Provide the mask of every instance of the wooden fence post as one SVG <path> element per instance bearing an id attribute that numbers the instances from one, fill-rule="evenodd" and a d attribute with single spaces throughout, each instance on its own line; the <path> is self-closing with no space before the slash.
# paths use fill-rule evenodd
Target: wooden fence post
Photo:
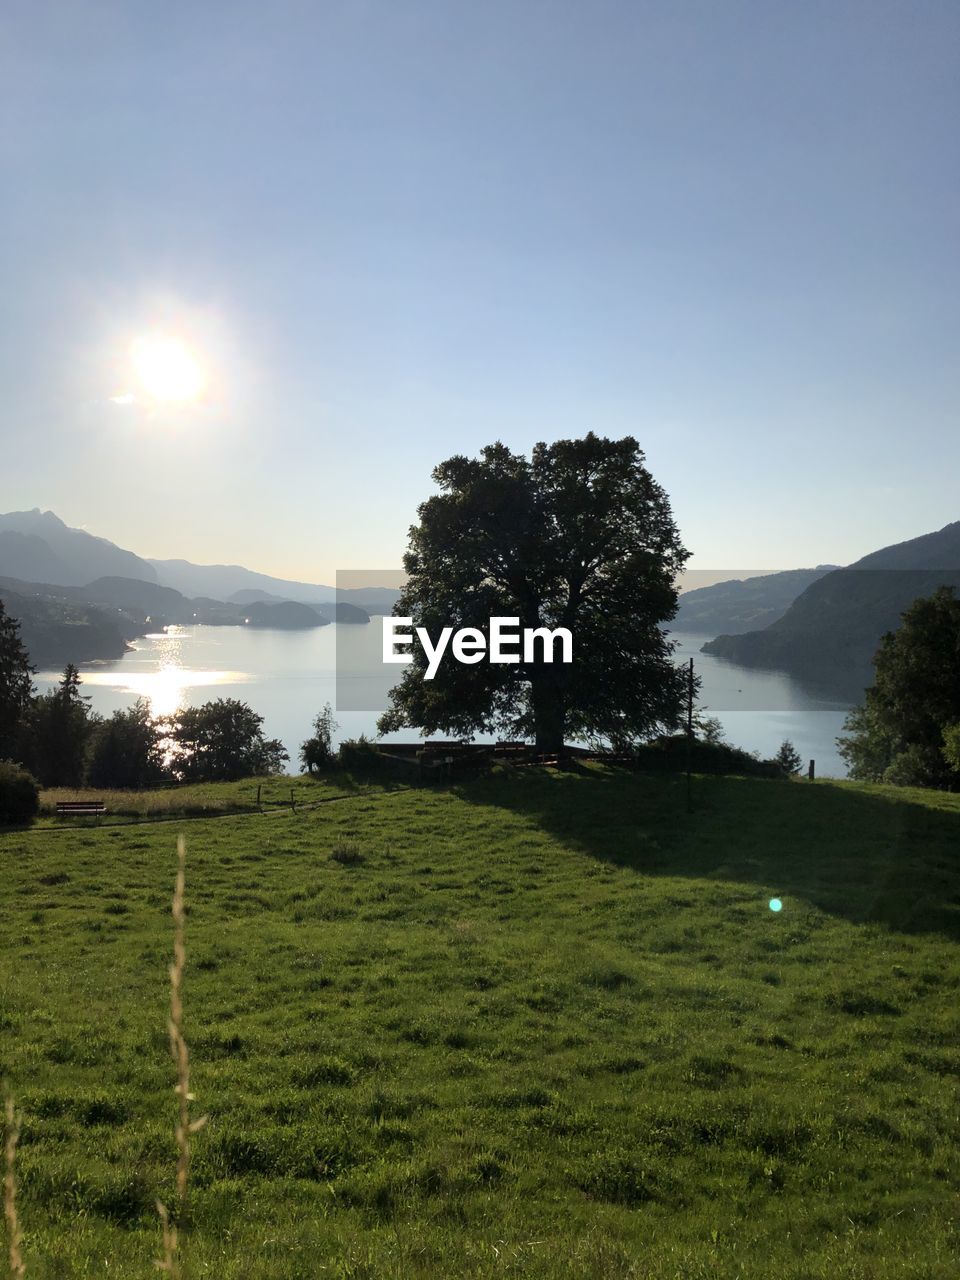
<path id="1" fill-rule="evenodd" d="M 808 772 L 808 780 L 815 781 L 815 760 L 811 759 L 809 763 Z"/>

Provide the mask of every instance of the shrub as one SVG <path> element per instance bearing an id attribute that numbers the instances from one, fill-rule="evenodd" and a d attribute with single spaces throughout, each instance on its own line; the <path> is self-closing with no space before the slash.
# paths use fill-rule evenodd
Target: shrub
<path id="1" fill-rule="evenodd" d="M 341 743 L 338 753 L 338 762 L 340 767 L 357 773 L 377 771 L 383 762 L 379 747 L 362 734 L 359 738 L 346 740 Z"/>
<path id="2" fill-rule="evenodd" d="M 636 750 L 636 762 L 641 769 L 670 772 L 682 772 L 686 767 L 689 749 L 690 766 L 694 772 L 775 778 L 783 777 L 780 765 L 773 760 L 762 760 L 748 752 L 724 742 L 710 743 L 701 739 L 695 739 L 689 743 L 685 734 L 661 736 L 648 743 L 641 744 Z"/>
<path id="3" fill-rule="evenodd" d="M 29 772 L 13 761 L 0 761 L 0 825 L 11 825 L 30 822 L 39 812 L 39 789 L 36 780 Z"/>

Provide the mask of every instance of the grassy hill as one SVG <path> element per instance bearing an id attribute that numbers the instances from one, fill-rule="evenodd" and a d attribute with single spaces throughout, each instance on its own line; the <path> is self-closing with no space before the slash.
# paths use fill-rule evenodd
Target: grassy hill
<path id="1" fill-rule="evenodd" d="M 165 1030 L 175 832 L 188 835 L 186 1030 L 193 1061 L 194 1112 L 211 1116 L 194 1143 L 190 1275 L 310 1280 L 320 1277 L 535 1277 L 944 1280 L 957 1274 L 958 1080 L 960 1073 L 960 797 L 842 784 L 697 778 L 689 814 L 682 781 L 591 767 L 573 776 L 518 770 L 441 791 L 298 782 L 298 809 L 127 826 L 10 832 L 0 837 L 0 1064 L 25 1115 L 17 1168 L 28 1277 L 148 1276 L 160 1246 L 154 1199 L 172 1199 L 174 1097 Z M 250 783 L 223 790 L 223 808 L 252 805 Z M 190 803 L 215 804 L 211 789 Z"/>

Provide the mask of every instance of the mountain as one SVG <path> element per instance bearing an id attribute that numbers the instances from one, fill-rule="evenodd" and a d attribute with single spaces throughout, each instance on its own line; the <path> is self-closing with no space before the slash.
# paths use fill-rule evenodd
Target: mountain
<path id="1" fill-rule="evenodd" d="M 748 666 L 782 670 L 844 693 L 860 693 L 872 680 L 872 659 L 883 633 L 898 628 L 902 614 L 916 598 L 929 595 L 940 585 L 960 586 L 960 520 L 940 530 L 872 552 L 850 566 L 827 573 L 808 586 L 778 620 L 762 630 L 720 635 L 703 646 L 703 652 Z"/>
<path id="2" fill-rule="evenodd" d="M 0 529 L 0 568 L 5 576 L 24 581 L 67 583 L 74 577 L 71 571 L 43 539 L 36 535 L 23 533 L 13 528 Z"/>
<path id="3" fill-rule="evenodd" d="M 153 615 L 176 616 L 178 621 L 186 621 L 188 607 L 192 616 L 193 602 L 189 601 L 178 591 L 158 584 L 119 576 L 105 576 L 74 590 L 70 594 L 95 604 L 115 606 L 115 608 Z"/>
<path id="4" fill-rule="evenodd" d="M 310 628 L 329 625 L 329 619 L 307 605 L 292 601 L 283 601 L 274 604 L 259 601 L 246 606 L 246 621 L 250 626 L 287 630 Z"/>
<path id="5" fill-rule="evenodd" d="M 811 584 L 837 567 L 830 565 L 821 565 L 813 569 L 799 569 L 758 576 L 743 580 L 730 580 L 685 592 L 680 596 L 678 610 L 670 630 L 715 636 L 719 633 L 734 635 L 768 626 L 782 616 L 797 597 Z"/>
<path id="6" fill-rule="evenodd" d="M 70 528 L 51 511 L 33 510 L 0 514 L 0 576 L 23 581 L 63 587 L 80 586 L 108 579 L 136 580 L 172 589 L 187 599 L 243 605 L 259 601 L 271 603 L 290 601 L 311 605 L 347 603 L 372 612 L 389 613 L 400 592 L 385 586 L 339 590 L 334 587 L 278 578 L 236 565 L 200 565 L 184 560 L 147 560 L 83 530 Z"/>
<path id="7" fill-rule="evenodd" d="M 226 601 L 234 598 L 239 591 L 248 595 L 245 602 L 272 597 L 279 600 L 293 600 L 301 603 L 314 604 L 332 602 L 337 595 L 333 587 L 282 579 L 259 573 L 238 565 L 198 565 L 185 560 L 150 560 L 157 581 L 179 591 L 186 596 L 206 595 Z"/>
<path id="8" fill-rule="evenodd" d="M 0 514 L 0 574 L 17 579 L 63 586 L 83 584 L 104 576 L 119 576 L 158 582 L 156 570 L 148 562 L 104 539 L 68 526 L 52 512 L 35 508 L 29 511 Z"/>
<path id="9" fill-rule="evenodd" d="M 39 584 L 3 577 L 0 581 L 0 597 L 8 614 L 19 621 L 21 636 L 32 664 L 39 668 L 61 668 L 68 663 L 120 658 L 127 649 L 129 640 L 142 633 L 142 628 L 118 609 L 100 608 L 72 597 L 70 588 L 61 588 L 54 584 Z"/>
<path id="10" fill-rule="evenodd" d="M 283 601 L 284 597 L 262 590 L 254 588 L 248 588 L 233 592 L 228 598 L 228 602 L 243 605 L 261 602 L 266 603 L 279 603 Z"/>
<path id="11" fill-rule="evenodd" d="M 183 560 L 150 560 L 161 584 L 175 588 L 187 596 L 203 595 L 238 604 L 294 602 L 310 605 L 329 605 L 337 601 L 349 603 L 374 612 L 389 613 L 400 591 L 383 587 L 340 589 L 328 585 L 307 583 L 279 578 L 253 571 L 239 565 L 199 565 Z"/>

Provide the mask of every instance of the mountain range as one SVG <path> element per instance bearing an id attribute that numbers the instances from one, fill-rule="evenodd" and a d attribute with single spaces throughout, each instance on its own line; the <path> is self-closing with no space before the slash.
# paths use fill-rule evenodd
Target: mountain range
<path id="1" fill-rule="evenodd" d="M 247 603 L 270 600 L 317 604 L 344 602 L 376 610 L 391 607 L 399 592 L 389 588 L 370 587 L 345 590 L 326 585 L 281 579 L 236 565 L 199 565 L 180 559 L 145 559 L 85 530 L 68 527 L 53 511 L 33 510 L 0 514 L 0 576 L 56 586 L 83 586 L 101 578 L 116 577 L 137 580 L 174 589 L 188 598 L 205 597 L 226 602 Z"/>
<path id="2" fill-rule="evenodd" d="M 0 514 L 0 597 L 8 613 L 19 620 L 24 642 L 35 666 L 46 667 L 120 657 L 135 637 L 168 624 L 242 625 L 280 629 L 315 627 L 338 623 L 367 623 L 371 613 L 390 612 L 398 593 L 390 588 L 343 589 L 277 578 L 234 565 L 199 566 L 183 560 L 148 560 L 84 530 L 71 528 L 51 511 L 34 510 Z"/>
<path id="3" fill-rule="evenodd" d="M 852 564 L 821 575 L 799 594 L 783 614 L 767 627 L 738 634 L 721 634 L 703 646 L 703 652 L 747 666 L 781 670 L 838 691 L 859 696 L 864 686 L 872 682 L 872 659 L 883 634 L 898 627 L 902 613 L 919 597 L 930 595 L 940 584 L 960 588 L 960 520 L 931 533 L 874 551 Z"/>

